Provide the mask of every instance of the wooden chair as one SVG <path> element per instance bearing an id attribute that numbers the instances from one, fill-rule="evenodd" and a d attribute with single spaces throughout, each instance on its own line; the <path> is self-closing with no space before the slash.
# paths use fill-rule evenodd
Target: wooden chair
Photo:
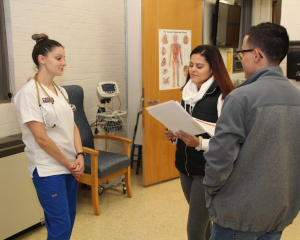
<path id="1" fill-rule="evenodd" d="M 131 140 L 117 136 L 105 135 L 93 135 L 85 114 L 83 106 L 83 91 L 82 87 L 75 85 L 62 87 L 67 91 L 70 103 L 74 104 L 76 106 L 76 110 L 74 113 L 74 120 L 80 132 L 83 146 L 83 150 L 87 155 L 85 162 L 85 169 L 84 174 L 80 176 L 79 181 L 80 182 L 91 186 L 92 199 L 95 215 L 100 215 L 99 196 L 98 189 L 99 185 L 112 178 L 119 175 L 125 174 L 125 182 L 127 197 L 132 197 L 131 181 L 130 152 L 130 146 Z M 94 139 L 106 139 L 119 141 L 124 143 L 124 155 L 103 151 L 94 150 Z"/>

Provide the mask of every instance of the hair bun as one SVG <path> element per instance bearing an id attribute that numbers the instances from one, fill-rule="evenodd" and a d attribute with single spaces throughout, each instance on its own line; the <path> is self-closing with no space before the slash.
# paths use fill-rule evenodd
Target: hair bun
<path id="1" fill-rule="evenodd" d="M 48 40 L 49 38 L 47 34 L 42 33 L 40 34 L 34 34 L 32 35 L 32 39 L 36 41 L 36 43 L 37 43 L 44 40 Z"/>

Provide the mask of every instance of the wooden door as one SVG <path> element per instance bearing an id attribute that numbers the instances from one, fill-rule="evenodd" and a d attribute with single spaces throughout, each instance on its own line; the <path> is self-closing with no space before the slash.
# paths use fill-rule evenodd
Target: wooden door
<path id="1" fill-rule="evenodd" d="M 272 8 L 272 23 L 275 23 L 276 25 L 277 21 L 277 2 L 273 1 Z"/>
<path id="2" fill-rule="evenodd" d="M 202 43 L 202 0 L 142 0 L 142 68 L 143 82 L 142 84 L 144 96 L 143 119 L 143 185 L 148 185 L 179 177 L 179 173 L 175 166 L 175 153 L 176 147 L 164 139 L 164 126 L 152 117 L 145 108 L 154 104 L 148 104 L 148 99 L 155 100 L 159 100 L 160 103 L 171 100 L 181 101 L 181 89 L 159 91 L 159 49 L 158 51 L 159 43 L 158 37 L 159 29 L 168 29 L 191 30 L 191 48 L 194 48 Z"/>

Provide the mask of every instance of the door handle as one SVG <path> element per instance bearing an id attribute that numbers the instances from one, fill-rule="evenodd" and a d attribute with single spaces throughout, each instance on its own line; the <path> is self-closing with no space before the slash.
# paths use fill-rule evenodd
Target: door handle
<path id="1" fill-rule="evenodd" d="M 148 103 L 150 104 L 151 103 L 159 103 L 159 100 L 154 100 L 148 99 Z"/>

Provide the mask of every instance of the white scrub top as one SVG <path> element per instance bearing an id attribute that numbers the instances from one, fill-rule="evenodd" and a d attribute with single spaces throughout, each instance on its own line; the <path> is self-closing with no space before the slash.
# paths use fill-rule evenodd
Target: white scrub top
<path id="1" fill-rule="evenodd" d="M 28 169 L 31 179 L 33 171 L 36 167 L 40 177 L 43 177 L 62 174 L 70 174 L 70 171 L 63 165 L 49 155 L 39 146 L 26 123 L 32 121 L 43 122 L 47 134 L 54 142 L 66 157 L 73 163 L 76 161 L 76 153 L 74 141 L 74 114 L 71 108 L 58 89 L 56 89 L 58 96 L 46 87 L 42 85 L 45 90 L 53 100 L 55 110 L 61 122 L 59 126 L 54 128 L 49 128 L 45 125 L 41 111 L 38 105 L 37 92 L 35 80 L 31 80 L 23 86 L 18 92 L 14 98 L 14 102 L 16 107 L 18 118 L 22 133 L 22 139 L 26 146 L 25 151 L 27 158 Z M 40 100 L 48 126 L 59 123 L 53 108 L 52 104 L 47 96 L 38 84 L 39 90 Z M 68 95 L 64 89 L 60 87 L 61 90 L 68 100 Z"/>

